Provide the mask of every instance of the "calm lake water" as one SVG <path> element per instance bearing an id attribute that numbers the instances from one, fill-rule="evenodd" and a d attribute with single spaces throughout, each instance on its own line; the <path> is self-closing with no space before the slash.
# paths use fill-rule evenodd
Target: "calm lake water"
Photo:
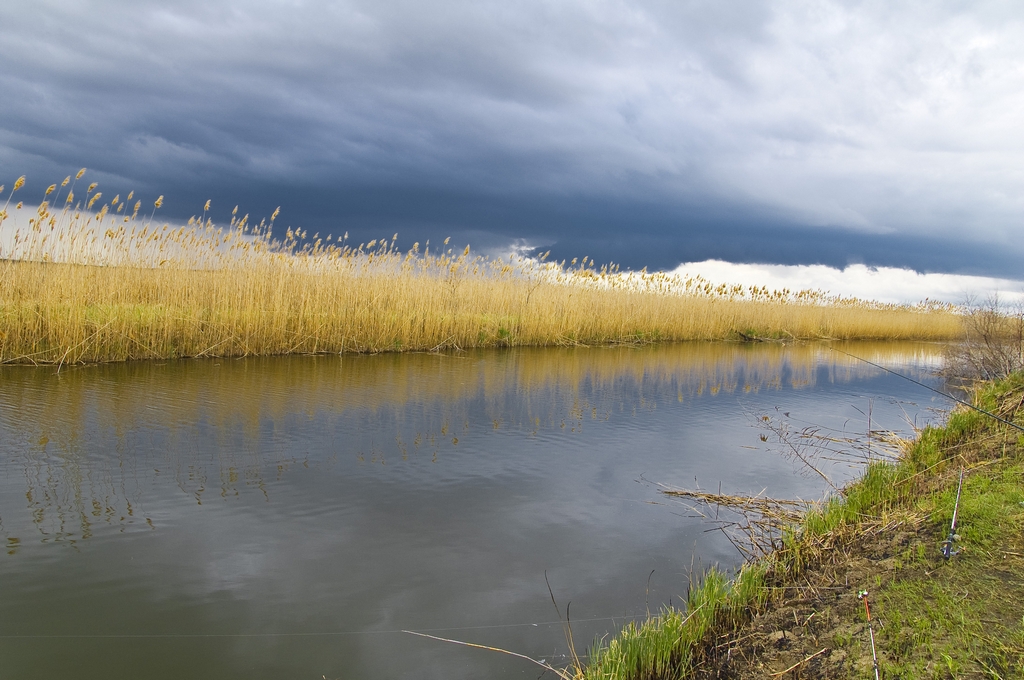
<path id="1" fill-rule="evenodd" d="M 432 354 L 179 361 L 62 368 L 0 367 L 0 652 L 0 678 L 413 679 L 536 678 L 542 670 L 514 657 L 422 639 L 400 631 L 414 630 L 507 649 L 563 664 L 566 642 L 545 582 L 545 572 L 563 614 L 568 603 L 578 648 L 685 594 L 689 573 L 715 563 L 734 569 L 741 561 L 734 546 L 684 505 L 661 496 L 658 485 L 815 499 L 828 489 L 823 480 L 760 439 L 756 416 L 764 413 L 864 434 L 870 407 L 873 428 L 904 431 L 938 417 L 947 404 L 930 392 L 821 346 L 683 344 L 637 348 L 542 349 Z M 941 348 L 935 345 L 858 343 L 842 348 L 934 384 Z M 859 468 L 841 459 L 818 462 L 839 483 L 857 474 Z"/>

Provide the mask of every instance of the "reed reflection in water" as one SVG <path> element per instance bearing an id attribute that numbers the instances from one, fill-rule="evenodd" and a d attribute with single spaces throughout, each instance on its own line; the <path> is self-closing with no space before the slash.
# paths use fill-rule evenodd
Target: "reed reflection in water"
<path id="1" fill-rule="evenodd" d="M 824 424 L 854 424 L 871 397 L 879 426 L 897 429 L 905 412 L 927 417 L 930 395 L 822 345 L 693 344 L 630 348 L 582 348 L 332 357 L 297 357 L 126 364 L 65 368 L 0 367 L 0 534 L 6 547 L 0 605 L 0 635 L 179 634 L 271 636 L 192 639 L 187 657 L 205 662 L 201 674 L 183 665 L 181 638 L 151 638 L 133 653 L 97 639 L 0 638 L 0 649 L 21 668 L 96 678 L 119 672 L 156 677 L 301 677 L 460 677 L 517 675 L 524 670 L 515 660 L 480 653 L 467 656 L 391 632 L 368 638 L 362 632 L 550 621 L 554 616 L 543 580 L 544 570 L 581 618 L 636 615 L 682 594 L 692 558 L 735 564 L 738 557 L 726 541 L 661 501 L 651 481 L 682 486 L 723 484 L 730 493 L 767 491 L 782 496 L 820 497 L 822 480 L 804 477 L 792 463 L 761 450 L 748 414 L 781 406 Z M 561 632 L 549 625 L 463 631 L 462 636 L 544 657 L 562 653 Z M 940 352 L 935 345 L 856 343 L 850 352 L 926 379 Z M 584 643 L 621 625 L 621 618 L 574 625 Z M 317 637 L 329 631 L 361 635 Z M 839 479 L 857 471 L 836 468 Z"/>

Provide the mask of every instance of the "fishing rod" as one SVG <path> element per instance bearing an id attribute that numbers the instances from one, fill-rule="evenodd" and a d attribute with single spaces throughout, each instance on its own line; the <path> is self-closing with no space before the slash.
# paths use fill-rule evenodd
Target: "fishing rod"
<path id="1" fill-rule="evenodd" d="M 959 398 L 925 384 L 910 377 L 881 365 L 839 349 L 829 346 L 830 350 L 840 353 L 868 364 L 884 371 L 913 383 L 990 417 L 1002 423 L 1018 430 L 1024 433 L 1024 427 L 1016 424 L 997 415 Z"/>
<path id="2" fill-rule="evenodd" d="M 872 652 L 875 680 L 880 680 L 880 673 L 873 632 L 873 628 L 868 599 L 868 591 L 863 590 L 858 593 L 858 598 L 863 600 L 867 617 Z"/>
<path id="3" fill-rule="evenodd" d="M 960 550 L 953 550 L 953 542 L 958 539 L 955 530 L 958 512 L 958 506 L 960 498 L 964 474 L 964 467 L 961 468 L 957 492 L 950 529 L 947 540 L 942 543 L 941 554 L 947 559 L 958 554 Z"/>

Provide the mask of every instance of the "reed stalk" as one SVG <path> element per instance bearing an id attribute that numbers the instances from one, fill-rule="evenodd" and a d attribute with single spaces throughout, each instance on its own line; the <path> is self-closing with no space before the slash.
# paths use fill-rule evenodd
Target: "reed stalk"
<path id="1" fill-rule="evenodd" d="M 204 213 L 179 226 L 152 220 L 163 196 L 147 211 L 131 195 L 105 203 L 93 184 L 79 201 L 70 185 L 65 196 L 54 184 L 35 210 L 7 204 L 0 214 L 0 362 L 71 363 L 157 358 L 455 349 L 472 347 L 642 343 L 662 341 L 787 338 L 948 340 L 960 333 L 960 317 L 951 306 L 938 304 L 896 305 L 841 298 L 818 291 L 774 291 L 753 286 L 714 286 L 700 277 L 621 271 L 615 265 L 596 266 L 591 258 L 550 263 L 546 258 L 483 258 L 445 242 L 440 249 L 417 245 L 404 252 L 394 246 L 398 235 L 353 246 L 342 239 L 287 228 L 282 239 L 273 238 L 277 214 L 256 226 L 234 213 L 228 226 L 216 226 Z"/>

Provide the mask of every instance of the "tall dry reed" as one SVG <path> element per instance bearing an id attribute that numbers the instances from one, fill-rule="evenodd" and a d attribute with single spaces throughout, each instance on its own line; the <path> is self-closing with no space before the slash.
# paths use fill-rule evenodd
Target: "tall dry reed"
<path id="1" fill-rule="evenodd" d="M 268 222 L 253 225 L 236 211 L 227 227 L 214 225 L 207 212 L 177 227 L 152 221 L 164 197 L 146 208 L 131 194 L 104 202 L 94 182 L 78 197 L 74 191 L 84 172 L 48 188 L 34 212 L 8 198 L 0 217 L 0 303 L 0 362 L 67 363 L 152 358 L 447 349 L 483 346 L 601 344 L 759 337 L 798 338 L 947 340 L 958 335 L 961 320 L 952 308 L 938 304 L 892 305 L 832 297 L 818 291 L 772 291 L 758 287 L 713 286 L 704 279 L 597 267 L 588 257 L 558 263 L 517 257 L 490 259 L 473 256 L 469 250 L 416 244 L 406 253 L 395 248 L 396 236 L 353 246 L 347 240 L 287 229 L 282 240 L 271 238 L 277 211 Z"/>

